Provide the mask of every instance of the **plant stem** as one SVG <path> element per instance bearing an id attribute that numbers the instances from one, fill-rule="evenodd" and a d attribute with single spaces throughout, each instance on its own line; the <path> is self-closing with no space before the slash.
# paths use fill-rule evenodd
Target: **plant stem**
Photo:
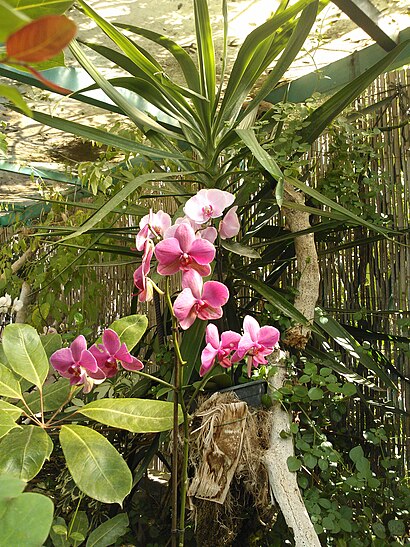
<path id="1" fill-rule="evenodd" d="M 46 423 L 45 426 L 49 426 L 54 418 L 59 414 L 66 404 L 68 404 L 72 398 L 77 388 L 77 386 L 71 386 L 69 394 L 67 398 L 64 402 L 53 414 Z"/>
<path id="2" fill-rule="evenodd" d="M 43 424 L 35 417 L 32 411 L 25 401 L 24 397 L 22 397 L 21 400 L 23 404 L 28 411 L 28 417 L 41 427 L 42 427 Z"/>
<path id="3" fill-rule="evenodd" d="M 175 386 L 159 378 L 144 372 L 138 371 L 134 371 L 132 372 L 141 376 L 157 382 L 173 390 L 175 389 Z"/>
<path id="4" fill-rule="evenodd" d="M 181 485 L 180 496 L 181 500 L 180 505 L 180 518 L 179 527 L 180 531 L 179 540 L 179 547 L 184 547 L 185 525 L 185 516 L 186 500 L 188 485 L 188 469 L 189 447 L 189 419 L 186 407 L 183 399 L 183 395 L 181 392 L 181 405 L 184 419 L 183 424 L 183 453 L 182 470 Z"/>

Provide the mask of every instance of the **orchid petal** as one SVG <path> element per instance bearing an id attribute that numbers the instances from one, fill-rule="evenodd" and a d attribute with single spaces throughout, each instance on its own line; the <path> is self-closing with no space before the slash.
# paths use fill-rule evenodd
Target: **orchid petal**
<path id="1" fill-rule="evenodd" d="M 194 306 L 197 301 L 195 297 L 194 297 L 190 288 L 186 288 L 179 294 L 174 303 L 173 309 L 176 316 L 182 328 L 189 328 L 187 327 L 183 327 L 183 324 L 187 324 L 186 320 L 188 319 L 189 326 L 194 322 L 196 315 L 193 309 Z M 193 313 L 193 319 L 191 318 Z"/>
<path id="2" fill-rule="evenodd" d="M 138 359 L 132 356 L 131 355 L 132 359 L 131 362 L 127 362 L 127 363 L 122 362 L 122 365 L 125 370 L 132 371 L 139 371 L 143 369 L 144 367 L 143 363 Z"/>
<path id="3" fill-rule="evenodd" d="M 214 307 L 218 307 L 224 305 L 228 301 L 229 295 L 229 291 L 227 287 L 222 283 L 215 281 L 207 281 L 204 285 L 202 299 L 207 302 L 210 306 Z"/>
<path id="4" fill-rule="evenodd" d="M 206 334 L 205 339 L 206 343 L 216 350 L 218 350 L 220 346 L 219 334 L 218 329 L 215 324 L 209 324 L 206 329 Z"/>
<path id="5" fill-rule="evenodd" d="M 167 266 L 172 264 L 177 260 L 179 265 L 179 258 L 183 253 L 180 246 L 178 239 L 174 238 L 169 238 L 159 242 L 155 248 L 155 255 L 158 261 L 161 266 Z"/>
<path id="6" fill-rule="evenodd" d="M 203 285 L 202 277 L 197 271 L 193 269 L 189 269 L 182 272 L 182 288 L 184 289 L 188 288 L 191 289 L 192 293 L 196 299 L 200 299 L 202 293 Z"/>
<path id="7" fill-rule="evenodd" d="M 70 348 L 63 348 L 56 351 L 52 354 L 50 358 L 50 362 L 54 369 L 56 370 L 61 374 L 65 373 L 70 366 L 74 365 L 72 353 Z"/>
<path id="8" fill-rule="evenodd" d="M 102 340 L 103 344 L 109 353 L 110 355 L 114 356 L 119 349 L 121 344 L 118 334 L 113 330 L 108 328 L 104 330 L 102 336 Z"/>
<path id="9" fill-rule="evenodd" d="M 201 359 L 200 376 L 203 376 L 210 370 L 214 363 L 218 351 L 214 349 L 211 344 L 207 344 L 207 345 L 203 350 L 201 354 Z"/>
<path id="10" fill-rule="evenodd" d="M 192 244 L 196 239 L 194 229 L 187 223 L 180 223 L 175 232 L 175 239 L 177 239 L 182 253 L 190 253 L 190 251 Z"/>
<path id="11" fill-rule="evenodd" d="M 233 331 L 226 331 L 222 333 L 221 338 L 221 348 L 226 349 L 228 349 L 237 350 L 239 342 L 241 338 L 240 334 Z"/>
<path id="12" fill-rule="evenodd" d="M 229 239 L 235 236 L 239 233 L 240 229 L 240 225 L 238 215 L 237 217 L 236 210 L 239 208 L 236 206 L 230 209 L 222 220 L 219 225 L 219 234 L 222 239 Z"/>
<path id="13" fill-rule="evenodd" d="M 248 315 L 244 317 L 243 325 L 243 329 L 245 333 L 249 333 L 249 334 L 251 338 L 255 343 L 258 339 L 258 335 L 260 328 L 259 323 L 252 317 Z"/>
<path id="14" fill-rule="evenodd" d="M 79 360 L 80 365 L 89 371 L 94 372 L 98 371 L 98 365 L 96 360 L 92 354 L 89 350 L 84 350 L 81 355 L 80 362 Z"/>
<path id="15" fill-rule="evenodd" d="M 259 344 L 268 348 L 273 348 L 278 342 L 280 337 L 280 333 L 275 327 L 269 326 L 264 326 L 259 331 L 257 339 Z"/>
<path id="16" fill-rule="evenodd" d="M 192 244 L 189 251 L 190 256 L 200 265 L 207 265 L 214 260 L 216 252 L 214 245 L 205 239 L 195 239 Z"/>
<path id="17" fill-rule="evenodd" d="M 209 305 L 200 309 L 197 314 L 198 318 L 202 320 L 213 320 L 221 318 L 223 314 L 222 309 L 220 306 L 213 307 Z"/>
<path id="18" fill-rule="evenodd" d="M 217 238 L 218 234 L 217 229 L 212 226 L 210 226 L 206 228 L 197 232 L 197 237 L 199 237 L 203 239 L 208 241 L 213 244 Z"/>
<path id="19" fill-rule="evenodd" d="M 131 363 L 133 359 L 133 358 L 129 352 L 127 347 L 125 343 L 124 342 L 115 354 L 114 357 L 122 363 Z"/>
<path id="20" fill-rule="evenodd" d="M 85 337 L 82 335 L 80 335 L 75 338 L 73 342 L 71 343 L 70 348 L 74 362 L 78 363 L 80 359 L 82 351 L 83 351 L 88 348 L 87 347 L 87 343 Z"/>

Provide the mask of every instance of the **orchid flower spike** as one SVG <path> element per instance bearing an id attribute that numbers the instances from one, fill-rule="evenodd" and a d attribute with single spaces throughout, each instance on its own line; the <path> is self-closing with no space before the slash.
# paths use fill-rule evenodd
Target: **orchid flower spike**
<path id="1" fill-rule="evenodd" d="M 52 366 L 56 370 L 64 377 L 70 379 L 70 385 L 80 385 L 84 384 L 84 392 L 87 393 L 91 390 L 93 383 L 101 383 L 105 378 L 105 374 L 99 368 L 96 360 L 92 354 L 87 348 L 86 339 L 80 334 L 71 344 L 69 348 L 63 348 L 58 350 L 51 355 L 50 360 Z"/>
<path id="2" fill-rule="evenodd" d="M 107 378 L 113 377 L 118 371 L 118 364 L 121 364 L 123 368 L 129 371 L 140 371 L 144 366 L 142 362 L 130 354 L 125 343 L 121 344 L 118 334 L 113 330 L 108 328 L 104 330 L 102 337 L 102 344 L 94 345 L 89 349 L 95 359 L 100 370 L 104 373 Z"/>
<path id="3" fill-rule="evenodd" d="M 267 364 L 266 356 L 272 353 L 280 338 L 280 333 L 275 327 L 269 326 L 260 327 L 258 322 L 252 317 L 248 315 L 244 318 L 243 327 L 244 333 L 239 342 L 237 350 L 231 361 L 236 362 L 247 356 L 248 374 L 250 378 L 252 366 L 256 368 L 261 364 Z"/>
<path id="4" fill-rule="evenodd" d="M 201 356 L 201 361 L 200 376 L 204 376 L 212 367 L 217 359 L 220 365 L 225 368 L 231 367 L 232 363 L 230 357 L 232 352 L 237 351 L 240 338 L 241 340 L 241 335 L 233 331 L 226 331 L 221 334 L 221 339 L 220 341 L 217 327 L 213 324 L 209 324 L 207 327 L 205 340 L 207 345 L 203 350 Z"/>
<path id="5" fill-rule="evenodd" d="M 184 214 L 194 221 L 202 224 L 209 221 L 212 218 L 217 218 L 222 216 L 224 210 L 234 202 L 235 196 L 228 192 L 217 189 L 202 189 L 194 196 L 187 201 L 184 208 Z"/>

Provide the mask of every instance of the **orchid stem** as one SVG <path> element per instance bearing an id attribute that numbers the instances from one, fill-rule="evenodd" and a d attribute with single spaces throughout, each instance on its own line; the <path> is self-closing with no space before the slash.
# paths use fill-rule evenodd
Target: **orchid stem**
<path id="1" fill-rule="evenodd" d="M 134 371 L 132 372 L 146 378 L 159 383 L 171 389 L 171 390 L 175 390 L 175 386 L 159 378 L 144 372 L 140 371 Z"/>

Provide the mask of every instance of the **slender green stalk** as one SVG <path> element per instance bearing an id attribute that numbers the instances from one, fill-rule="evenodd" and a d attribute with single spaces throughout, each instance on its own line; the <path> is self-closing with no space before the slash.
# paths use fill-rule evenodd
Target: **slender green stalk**
<path id="1" fill-rule="evenodd" d="M 143 377 L 159 383 L 173 390 L 175 389 L 175 386 L 159 378 L 144 372 L 140 371 L 133 371 L 133 373 L 137 374 Z"/>
<path id="2" fill-rule="evenodd" d="M 64 402 L 52 415 L 46 423 L 45 425 L 46 427 L 50 425 L 55 417 L 59 414 L 64 407 L 72 398 L 77 388 L 78 387 L 74 385 L 73 387 L 72 385 L 69 394 L 67 398 Z"/>

